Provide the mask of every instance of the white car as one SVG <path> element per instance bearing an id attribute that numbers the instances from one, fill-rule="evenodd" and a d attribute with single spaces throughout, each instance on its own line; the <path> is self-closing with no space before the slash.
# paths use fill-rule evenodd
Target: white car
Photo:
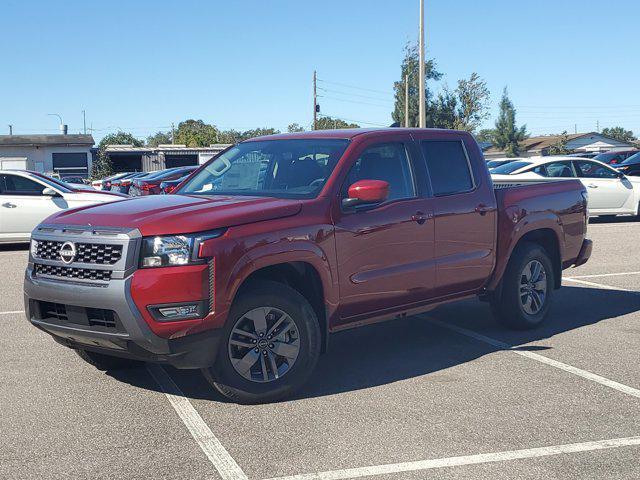
<path id="1" fill-rule="evenodd" d="M 587 188 L 589 209 L 590 216 L 640 215 L 640 177 L 628 177 L 606 164 L 592 159 L 563 156 L 553 157 L 535 157 L 517 160 L 498 167 L 491 171 L 493 182 L 496 187 L 538 182 L 543 181 L 575 178 L 580 180 Z"/>
<path id="2" fill-rule="evenodd" d="M 0 243 L 16 243 L 29 241 L 32 230 L 47 217 L 62 210 L 95 204 L 121 200 L 128 197 L 117 193 L 77 189 L 59 180 L 51 178 L 39 173 L 16 170 L 0 170 Z"/>

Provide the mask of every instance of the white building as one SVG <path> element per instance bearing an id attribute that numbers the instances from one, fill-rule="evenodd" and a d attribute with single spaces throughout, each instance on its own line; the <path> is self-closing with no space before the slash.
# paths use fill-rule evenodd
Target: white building
<path id="1" fill-rule="evenodd" d="M 66 175 L 79 175 L 85 177 L 90 173 L 92 159 L 91 150 L 95 142 L 92 135 L 68 134 L 66 135 L 0 135 L 0 169 L 26 169 L 46 173 L 57 172 L 62 178 Z"/>
<path id="2" fill-rule="evenodd" d="M 596 132 L 588 132 L 590 133 L 568 134 L 566 137 L 566 148 L 571 151 L 578 153 L 595 152 L 599 153 L 613 150 L 630 149 L 634 149 L 635 145 L 606 136 Z M 521 150 L 518 156 L 522 157 L 547 156 L 552 146 L 558 144 L 562 139 L 562 135 L 549 135 L 526 138 L 521 144 Z M 485 158 L 489 159 L 505 157 L 505 153 L 496 148 L 492 147 L 484 152 Z"/>

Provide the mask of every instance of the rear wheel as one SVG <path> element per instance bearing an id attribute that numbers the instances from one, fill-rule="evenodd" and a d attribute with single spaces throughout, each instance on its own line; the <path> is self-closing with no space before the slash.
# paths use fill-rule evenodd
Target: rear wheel
<path id="1" fill-rule="evenodd" d="M 76 352 L 81 358 L 98 369 L 103 371 L 124 369 L 141 367 L 144 363 L 139 361 L 117 357 L 102 354 L 77 348 Z"/>
<path id="2" fill-rule="evenodd" d="M 512 255 L 502 280 L 502 296 L 491 301 L 491 306 L 495 316 L 503 324 L 511 328 L 522 330 L 535 328 L 543 322 L 550 307 L 555 283 L 553 265 L 547 252 L 538 244 L 526 242 L 517 246 Z"/>
<path id="3" fill-rule="evenodd" d="M 213 387 L 225 397 L 235 402 L 247 404 L 272 402 L 290 395 L 305 383 L 314 369 L 320 353 L 321 337 L 318 320 L 312 307 L 302 295 L 287 285 L 268 281 L 253 283 L 242 292 L 232 306 L 216 362 L 213 366 L 203 370 L 204 375 Z"/>

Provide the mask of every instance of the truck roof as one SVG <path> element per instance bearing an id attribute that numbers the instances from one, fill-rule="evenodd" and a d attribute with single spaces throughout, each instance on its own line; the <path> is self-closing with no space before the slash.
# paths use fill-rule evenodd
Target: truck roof
<path id="1" fill-rule="evenodd" d="M 446 133 L 444 132 L 465 134 L 469 134 L 466 132 L 441 129 L 401 128 L 389 127 L 387 128 L 361 128 L 345 129 L 323 130 L 318 130 L 303 132 L 289 133 L 285 133 L 251 138 L 246 141 L 258 141 L 282 139 L 326 138 L 331 139 L 351 139 L 358 136 L 372 136 L 389 134 L 410 133 L 424 133 L 424 131 Z"/>

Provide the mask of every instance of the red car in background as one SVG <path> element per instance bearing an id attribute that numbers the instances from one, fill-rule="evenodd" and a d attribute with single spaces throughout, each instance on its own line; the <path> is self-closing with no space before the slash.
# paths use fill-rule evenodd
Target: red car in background
<path id="1" fill-rule="evenodd" d="M 162 190 L 160 186 L 162 182 L 180 179 L 188 175 L 197 169 L 199 166 L 189 166 L 185 167 L 178 167 L 161 171 L 156 174 L 151 174 L 141 178 L 134 179 L 128 193 L 132 196 L 143 196 L 160 194 Z"/>

